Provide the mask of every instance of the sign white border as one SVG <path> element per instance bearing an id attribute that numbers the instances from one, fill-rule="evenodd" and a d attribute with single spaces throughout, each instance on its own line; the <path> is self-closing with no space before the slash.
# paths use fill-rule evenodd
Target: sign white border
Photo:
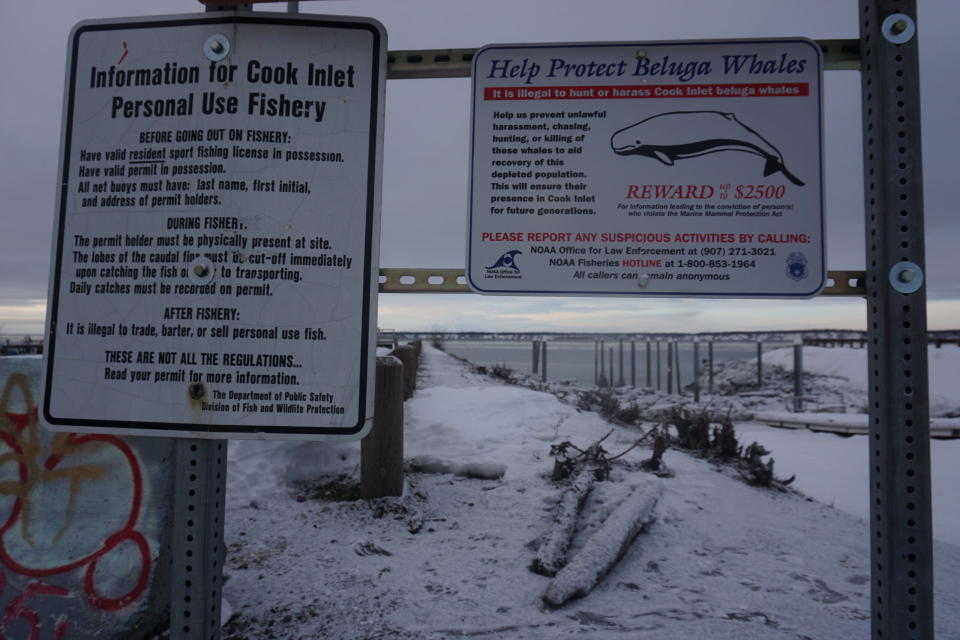
<path id="1" fill-rule="evenodd" d="M 601 296 L 647 297 L 762 298 L 809 298 L 818 294 L 827 282 L 823 155 L 823 90 L 822 53 L 816 42 L 806 38 L 784 38 L 687 41 L 507 44 L 492 44 L 482 47 L 473 58 L 472 85 L 469 216 L 468 221 L 466 279 L 472 290 L 483 295 Z M 734 47 L 748 45 L 775 45 L 780 43 L 809 46 L 816 61 L 815 73 L 804 76 L 803 81 L 813 74 L 815 83 L 818 129 L 816 133 L 818 206 L 816 222 L 819 232 L 810 234 L 811 244 L 819 254 L 808 266 L 804 257 L 803 274 L 813 276 L 803 291 L 758 290 L 718 291 L 709 289 L 709 281 L 705 281 L 701 290 L 670 290 L 665 286 L 656 291 L 639 287 L 632 290 L 599 286 L 591 290 L 566 288 L 562 282 L 548 283 L 542 278 L 528 287 L 521 287 L 516 276 L 508 272 L 497 276 L 514 279 L 478 281 L 475 276 L 482 271 L 491 272 L 489 262 L 500 256 L 493 266 L 499 266 L 505 259 L 507 268 L 517 264 L 507 250 L 501 255 L 496 249 L 479 257 L 477 249 L 483 217 L 490 208 L 490 202 L 478 195 L 478 183 L 490 182 L 490 168 L 485 165 L 479 168 L 478 158 L 488 154 L 490 130 L 478 131 L 478 106 L 482 101 L 484 91 L 503 86 L 521 86 L 535 92 L 543 86 L 585 83 L 603 85 L 605 80 L 578 80 L 567 82 L 553 78 L 547 82 L 538 73 L 543 74 L 544 64 L 535 69 L 538 52 L 562 50 L 623 48 L 651 58 L 659 47 Z M 482 77 L 486 72 L 481 66 L 492 51 L 509 59 L 516 68 L 504 67 L 498 81 L 487 81 Z M 528 104 L 534 110 L 547 111 L 561 109 L 559 105 L 575 101 L 551 99 L 556 96 L 530 97 Z M 561 220 L 549 220 L 544 218 L 542 231 L 570 231 Z M 620 79 L 609 82 L 638 85 L 648 80 Z M 679 85 L 675 80 L 664 76 L 649 82 Z M 502 228 L 514 232 L 522 227 L 511 227 L 509 221 Z M 608 100 L 595 100 L 592 105 L 599 108 Z M 692 110 L 697 99 L 688 99 Z M 585 97 L 578 105 L 589 103 Z M 570 58 L 578 62 L 573 53 Z"/>
<path id="2" fill-rule="evenodd" d="M 379 282 L 379 251 L 387 34 L 382 24 L 371 18 L 306 14 L 211 12 L 207 13 L 82 21 L 75 26 L 69 37 L 64 96 L 54 236 L 51 252 L 51 267 L 47 313 L 40 421 L 44 427 L 55 431 L 143 436 L 296 440 L 359 440 L 368 433 L 373 423 L 375 379 L 377 302 Z M 369 30 L 374 44 L 370 60 L 371 81 L 369 139 L 367 162 L 365 251 L 363 269 L 364 287 L 361 338 L 356 347 L 360 353 L 358 422 L 348 427 L 314 427 L 274 425 L 235 425 L 82 419 L 50 415 L 52 373 L 57 346 L 58 306 L 63 252 L 65 248 L 63 224 L 66 208 L 73 122 L 73 107 L 78 79 L 77 61 L 81 35 L 85 32 L 124 29 L 144 29 L 217 24 L 260 24 Z"/>

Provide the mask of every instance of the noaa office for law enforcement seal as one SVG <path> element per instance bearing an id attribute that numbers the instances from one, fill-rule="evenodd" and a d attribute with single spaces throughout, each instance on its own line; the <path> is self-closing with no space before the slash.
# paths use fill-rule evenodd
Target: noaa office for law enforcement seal
<path id="1" fill-rule="evenodd" d="M 802 253 L 796 252 L 790 254 L 787 259 L 787 263 L 786 272 L 787 276 L 793 280 L 798 281 L 805 279 L 809 273 L 807 265 L 807 257 Z"/>
<path id="2" fill-rule="evenodd" d="M 510 250 L 505 252 L 491 265 L 487 267 L 485 275 L 487 278 L 502 279 L 518 279 L 522 277 L 520 274 L 520 267 L 516 264 L 515 255 L 522 255 L 522 252 L 518 250 Z"/>

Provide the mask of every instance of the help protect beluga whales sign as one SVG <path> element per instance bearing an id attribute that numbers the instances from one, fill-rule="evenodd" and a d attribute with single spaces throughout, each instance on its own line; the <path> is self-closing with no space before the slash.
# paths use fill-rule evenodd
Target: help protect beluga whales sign
<path id="1" fill-rule="evenodd" d="M 720 297 L 811 297 L 820 291 L 826 280 L 822 162 L 822 69 L 820 48 L 811 40 L 796 38 L 783 40 L 522 45 L 488 45 L 474 57 L 470 204 L 467 275 L 471 288 L 485 294 L 715 296 Z"/>

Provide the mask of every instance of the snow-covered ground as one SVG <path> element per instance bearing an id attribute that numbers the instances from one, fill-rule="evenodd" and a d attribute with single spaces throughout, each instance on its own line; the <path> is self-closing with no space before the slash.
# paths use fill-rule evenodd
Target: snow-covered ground
<path id="1" fill-rule="evenodd" d="M 864 455 L 854 452 L 864 438 L 774 430 L 754 424 L 737 424 L 742 441 L 777 434 L 770 443 L 779 476 L 798 474 L 797 485 L 815 498 L 752 487 L 711 462 L 669 449 L 664 458 L 674 477 L 658 479 L 638 468 L 650 449 L 636 448 L 615 465 L 610 481 L 599 483 L 588 500 L 574 544 L 574 554 L 632 489 L 658 480 L 664 486 L 653 525 L 640 535 L 610 575 L 587 596 L 554 610 L 541 602 L 549 580 L 527 569 L 549 527 L 561 489 L 548 478 L 553 467 L 549 446 L 567 440 L 585 447 L 612 429 L 601 417 L 547 393 L 504 384 L 476 373 L 446 354 L 425 346 L 419 392 L 405 404 L 405 458 L 432 461 L 423 468 L 472 466 L 484 472 L 506 466 L 502 479 L 476 479 L 450 473 L 410 473 L 404 497 L 374 501 L 338 500 L 355 495 L 359 447 L 353 444 L 230 442 L 226 531 L 228 550 L 224 594 L 234 613 L 224 638 L 441 639 L 460 637 L 517 639 L 592 638 L 827 639 L 869 636 L 870 577 L 867 523 L 858 516 L 866 508 L 866 481 L 836 463 L 816 466 L 828 449 L 852 469 Z M 937 540 L 935 547 L 937 638 L 960 638 L 960 547 Z M 618 426 L 603 444 L 611 454 L 626 449 L 641 432 Z M 939 538 L 951 541 L 955 523 Z M 943 466 L 934 455 L 937 474 Z"/>

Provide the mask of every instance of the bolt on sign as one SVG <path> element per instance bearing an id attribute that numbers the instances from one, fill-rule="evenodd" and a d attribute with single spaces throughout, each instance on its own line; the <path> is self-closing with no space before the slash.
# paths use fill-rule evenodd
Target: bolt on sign
<path id="1" fill-rule="evenodd" d="M 374 19 L 276 14 L 212 14 L 82 22 L 69 36 L 60 175 L 49 297 L 42 420 L 50 429 L 168 436 L 357 439 L 365 433 L 372 421 L 386 33 Z"/>
<path id="2" fill-rule="evenodd" d="M 485 294 L 710 296 L 715 297 L 813 297 L 826 283 L 822 162 L 821 49 L 809 39 L 780 40 L 522 45 L 488 45 L 474 56 L 470 207 L 466 271 L 471 288 Z"/>

